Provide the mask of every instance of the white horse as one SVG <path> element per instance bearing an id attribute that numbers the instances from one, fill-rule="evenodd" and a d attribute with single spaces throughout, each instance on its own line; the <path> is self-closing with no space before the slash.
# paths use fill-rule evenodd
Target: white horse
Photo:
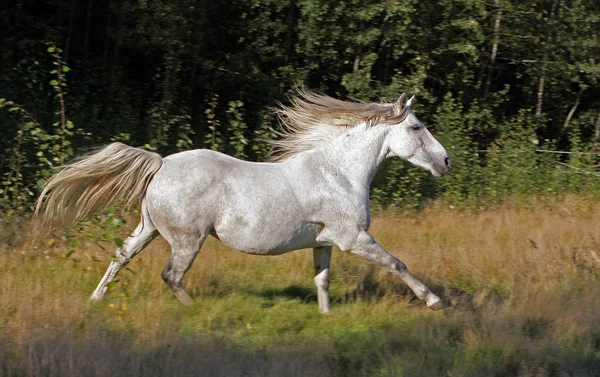
<path id="1" fill-rule="evenodd" d="M 66 166 L 48 181 L 37 202 L 36 212 L 47 225 L 70 224 L 102 209 L 123 197 L 128 205 L 141 202 L 141 221 L 135 230 L 116 251 L 115 257 L 90 299 L 99 301 L 105 294 L 107 285 L 125 265 L 160 233 L 172 247 L 171 257 L 161 276 L 184 306 L 194 302 L 182 285 L 183 276 L 191 266 L 205 239 L 211 234 L 230 247 L 249 254 L 276 255 L 303 248 L 313 248 L 319 312 L 330 313 L 329 289 L 330 263 L 333 246 L 360 256 L 397 274 L 427 306 L 436 310 L 445 307 L 445 303 L 411 274 L 405 265 L 376 242 L 368 232 L 370 223 L 369 202 L 370 183 L 382 162 L 389 157 L 399 157 L 428 170 L 435 176 L 442 176 L 451 168 L 447 152 L 410 110 L 413 97 L 405 103 L 404 94 L 393 104 L 340 101 L 324 95 L 300 91 L 289 107 L 281 106 L 277 111 L 284 127 L 280 140 L 272 141 L 279 154 L 271 163 L 245 162 L 212 150 L 190 150 L 162 158 L 158 154 L 117 143 L 113 143 Z"/>

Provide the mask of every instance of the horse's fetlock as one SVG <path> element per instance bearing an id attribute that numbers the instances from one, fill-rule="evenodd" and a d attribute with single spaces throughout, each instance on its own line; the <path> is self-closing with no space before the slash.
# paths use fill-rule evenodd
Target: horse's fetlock
<path id="1" fill-rule="evenodd" d="M 320 288 L 327 289 L 329 288 L 329 281 L 325 281 L 325 279 L 316 279 L 315 277 L 315 285 Z"/>
<path id="2" fill-rule="evenodd" d="M 315 276 L 314 281 L 316 286 L 321 288 L 328 289 L 329 287 L 329 271 L 327 270 L 323 270 L 322 272 Z"/>

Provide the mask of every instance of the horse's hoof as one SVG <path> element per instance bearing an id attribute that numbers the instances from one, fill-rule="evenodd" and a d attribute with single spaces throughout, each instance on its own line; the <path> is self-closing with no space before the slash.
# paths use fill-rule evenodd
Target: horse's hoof
<path id="1" fill-rule="evenodd" d="M 446 309 L 448 306 L 446 302 L 444 300 L 440 299 L 440 300 L 429 306 L 428 307 L 433 310 L 436 311 Z"/>
<path id="2" fill-rule="evenodd" d="M 173 293 L 175 293 L 175 295 L 183 306 L 188 307 L 194 304 L 194 301 L 188 293 L 184 291 L 178 291 Z"/>

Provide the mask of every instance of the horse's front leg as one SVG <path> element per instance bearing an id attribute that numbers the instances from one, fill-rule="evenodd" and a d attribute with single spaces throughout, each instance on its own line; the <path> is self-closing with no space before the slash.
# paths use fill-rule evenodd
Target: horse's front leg
<path id="1" fill-rule="evenodd" d="M 341 245 L 342 250 L 351 252 L 355 254 L 363 257 L 375 264 L 387 268 L 393 273 L 399 276 L 420 299 L 425 300 L 428 307 L 434 310 L 439 310 L 446 307 L 446 303 L 430 291 L 429 288 L 422 283 L 411 274 L 404 263 L 389 253 L 382 247 L 364 230 L 358 235 L 354 241 L 347 245 Z"/>
<path id="2" fill-rule="evenodd" d="M 329 285 L 330 273 L 330 264 L 332 252 L 332 246 L 313 248 L 315 275 L 314 279 L 317 289 L 317 293 L 319 312 L 325 314 L 330 313 Z"/>

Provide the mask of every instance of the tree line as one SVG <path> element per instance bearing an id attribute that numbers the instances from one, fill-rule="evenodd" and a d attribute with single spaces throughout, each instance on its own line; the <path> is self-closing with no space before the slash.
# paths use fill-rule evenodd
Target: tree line
<path id="1" fill-rule="evenodd" d="M 341 98 L 394 101 L 401 92 L 417 95 L 417 114 L 447 148 L 454 162 L 454 172 L 439 182 L 398 160 L 387 163 L 374 182 L 372 194 L 374 205 L 414 209 L 433 197 L 472 206 L 510 196 L 600 192 L 598 177 L 600 126 L 600 3 L 593 0 L 468 0 L 406 1 L 360 0 L 336 1 L 308 0 L 163 0 L 9 0 L 0 6 L 0 62 L 1 186 L 0 211 L 6 214 L 28 211 L 40 185 L 56 166 L 92 147 L 116 140 L 155 150 L 164 155 L 188 148 L 210 148 L 250 160 L 265 160 L 269 147 L 264 140 L 275 136 L 272 129 L 279 127 L 271 107 L 283 101 L 300 85 Z M 536 149 L 575 152 L 571 154 L 536 153 Z"/>

